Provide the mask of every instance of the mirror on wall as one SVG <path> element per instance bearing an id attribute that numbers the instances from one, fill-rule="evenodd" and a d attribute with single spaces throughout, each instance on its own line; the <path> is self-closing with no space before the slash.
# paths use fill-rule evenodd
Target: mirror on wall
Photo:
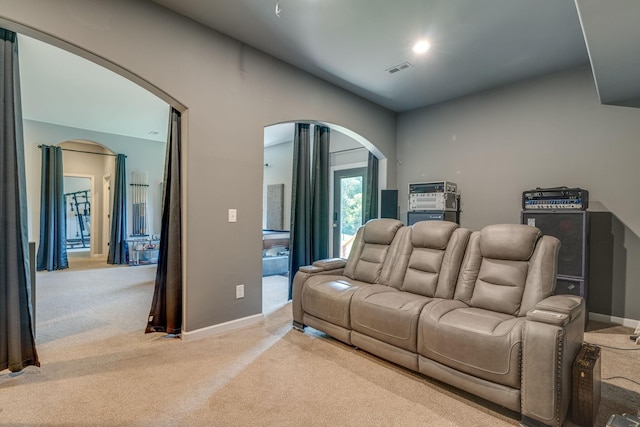
<path id="1" fill-rule="evenodd" d="M 67 250 L 90 251 L 91 229 L 91 178 L 68 176 L 64 176 L 64 192 L 66 211 L 66 236 Z"/>

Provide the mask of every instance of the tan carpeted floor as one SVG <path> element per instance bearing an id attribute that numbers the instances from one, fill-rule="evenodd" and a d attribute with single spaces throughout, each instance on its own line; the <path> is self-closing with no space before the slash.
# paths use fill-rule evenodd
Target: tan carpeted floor
<path id="1" fill-rule="evenodd" d="M 263 324 L 222 335 L 189 342 L 143 333 L 153 289 L 155 266 L 117 267 L 88 262 L 89 267 L 75 267 L 63 272 L 38 273 L 38 302 L 37 344 L 42 367 L 26 369 L 18 375 L 0 371 L 0 425 L 21 426 L 286 426 L 501 426 L 518 425 L 518 415 L 442 384 L 412 373 L 342 344 L 310 328 L 304 333 L 292 330 L 290 305 L 281 301 L 266 309 Z M 640 386 L 626 379 L 611 379 L 603 383 L 602 403 L 596 425 L 603 425 L 611 413 L 636 412 L 639 407 Z M 639 352 L 603 349 L 602 377 L 621 376 L 640 381 Z M 637 348 L 628 340 L 629 328 L 599 326 L 587 335 L 589 341 L 618 347 Z M 276 277 L 265 281 L 265 292 L 284 292 L 277 284 L 287 282 Z"/>

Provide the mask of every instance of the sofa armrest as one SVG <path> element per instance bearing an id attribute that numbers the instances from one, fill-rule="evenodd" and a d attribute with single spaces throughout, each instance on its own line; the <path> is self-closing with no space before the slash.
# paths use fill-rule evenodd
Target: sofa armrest
<path id="1" fill-rule="evenodd" d="M 553 295 L 538 303 L 535 308 L 536 309 L 566 314 L 568 315 L 570 321 L 574 319 L 580 315 L 584 309 L 583 298 L 573 295 Z"/>
<path id="2" fill-rule="evenodd" d="M 294 327 L 301 329 L 305 328 L 302 322 L 303 313 L 301 299 L 302 290 L 306 282 L 310 277 L 318 275 L 331 275 L 342 276 L 344 272 L 344 267 L 346 264 L 346 260 L 341 258 L 332 258 L 323 260 L 315 261 L 312 265 L 302 266 L 295 274 L 293 282 L 292 297 L 292 310 Z"/>
<path id="3" fill-rule="evenodd" d="M 545 310 L 533 309 L 528 312 L 526 317 L 528 321 L 533 321 L 545 323 L 553 325 L 561 326 L 565 326 L 569 321 L 569 315 L 561 313 Z"/>
<path id="4" fill-rule="evenodd" d="M 556 295 L 543 300 L 527 313 L 523 333 L 522 356 L 521 411 L 523 416 L 522 425 L 538 425 L 561 426 L 565 418 L 571 397 L 571 375 L 573 361 L 583 342 L 584 332 L 585 301 L 579 297 L 571 295 Z"/>
<path id="5" fill-rule="evenodd" d="M 329 259 L 326 259 L 315 261 L 312 265 L 300 266 L 299 271 L 309 274 L 316 274 L 322 272 L 327 272 L 342 269 L 345 267 L 347 260 L 342 258 L 333 258 Z"/>
<path id="6" fill-rule="evenodd" d="M 582 313 L 584 306 L 580 297 L 571 295 L 555 295 L 547 298 L 536 305 L 534 309 L 530 310 L 527 314 L 527 320 L 535 321 L 560 326 L 564 326 L 577 317 Z"/>
<path id="7" fill-rule="evenodd" d="M 316 261 L 311 265 L 300 267 L 301 271 L 304 268 L 306 272 L 311 272 L 316 273 L 320 271 L 324 271 L 335 270 L 342 268 L 347 264 L 347 260 L 343 258 L 329 258 L 327 259 L 323 259 Z"/>

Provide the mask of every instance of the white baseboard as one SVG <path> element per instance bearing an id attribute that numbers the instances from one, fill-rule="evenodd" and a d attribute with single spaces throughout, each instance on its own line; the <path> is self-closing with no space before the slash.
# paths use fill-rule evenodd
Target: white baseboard
<path id="1" fill-rule="evenodd" d="M 640 322 L 637 320 L 624 318 L 596 313 L 589 313 L 589 319 L 591 320 L 609 323 L 620 325 L 627 327 L 636 328 Z"/>
<path id="2" fill-rule="evenodd" d="M 180 334 L 183 341 L 189 341 L 217 335 L 257 324 L 263 321 L 264 315 L 261 314 L 254 315 L 207 327 L 191 331 L 184 331 Z"/>

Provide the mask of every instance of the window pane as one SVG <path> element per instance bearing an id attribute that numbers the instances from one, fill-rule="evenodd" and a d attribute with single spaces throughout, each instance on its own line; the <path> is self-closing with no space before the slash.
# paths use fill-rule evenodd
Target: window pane
<path id="1" fill-rule="evenodd" d="M 341 191 L 341 221 L 340 225 L 341 235 L 341 256 L 345 258 L 348 257 L 355 235 L 358 229 L 362 224 L 362 191 L 363 179 L 360 175 L 355 177 L 342 178 L 340 187 Z"/>

